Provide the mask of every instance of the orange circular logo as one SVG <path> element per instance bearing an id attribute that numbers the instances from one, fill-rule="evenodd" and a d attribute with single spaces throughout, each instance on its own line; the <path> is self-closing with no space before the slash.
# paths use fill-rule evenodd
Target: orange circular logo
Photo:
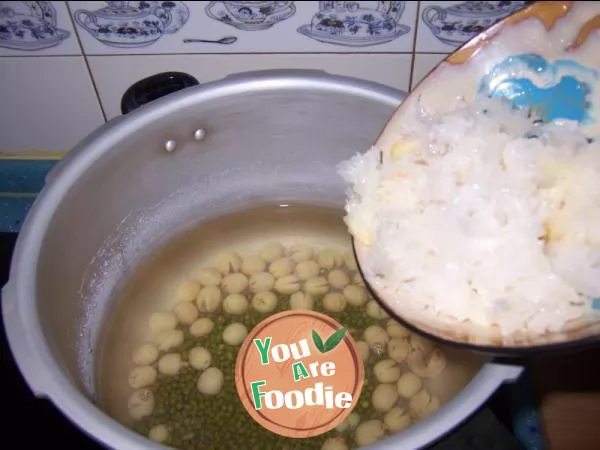
<path id="1" fill-rule="evenodd" d="M 245 340 L 238 355 L 236 365 L 236 383 L 237 391 L 246 410 L 263 427 L 282 436 L 297 438 L 307 438 L 319 435 L 333 429 L 349 415 L 358 402 L 364 380 L 364 368 L 356 346 L 348 331 L 334 320 L 323 314 L 308 310 L 292 310 L 273 315 L 256 326 Z"/>

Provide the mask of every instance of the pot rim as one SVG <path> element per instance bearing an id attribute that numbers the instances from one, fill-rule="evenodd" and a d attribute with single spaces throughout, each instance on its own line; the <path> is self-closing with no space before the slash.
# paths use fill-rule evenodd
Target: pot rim
<path id="1" fill-rule="evenodd" d="M 36 199 L 22 226 L 13 254 L 9 280 L 3 291 L 2 305 L 9 345 L 22 375 L 36 396 L 49 398 L 74 425 L 94 439 L 113 448 L 124 449 L 132 448 L 157 449 L 165 448 L 132 431 L 103 412 L 82 392 L 78 389 L 53 356 L 51 347 L 43 334 L 36 299 L 36 285 L 39 257 L 43 247 L 46 231 L 61 201 L 80 176 L 123 138 L 174 112 L 203 102 L 251 91 L 292 90 L 325 90 L 364 97 L 396 107 L 405 99 L 407 93 L 373 82 L 311 70 L 270 70 L 236 74 L 202 85 L 188 88 L 152 102 L 124 116 L 116 117 L 94 131 L 72 150 L 56 166 L 42 191 Z M 428 419 L 414 426 L 415 430 L 408 430 L 401 435 L 416 448 L 429 442 L 432 428 L 442 435 L 449 431 L 481 405 L 504 381 L 516 378 L 522 369 L 486 363 L 464 389 L 449 404 L 462 404 L 463 413 L 457 414 L 450 408 L 438 417 Z"/>

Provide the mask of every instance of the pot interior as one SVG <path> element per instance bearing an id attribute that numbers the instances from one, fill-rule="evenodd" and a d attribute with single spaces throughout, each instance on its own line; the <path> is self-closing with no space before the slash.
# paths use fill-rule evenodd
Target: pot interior
<path id="1" fill-rule="evenodd" d="M 483 361 L 469 354 L 448 348 L 439 348 L 406 330 L 392 341 L 389 319 L 368 299 L 355 265 L 353 253 L 340 208 L 318 203 L 277 203 L 253 206 L 203 222 L 185 231 L 161 247 L 133 273 L 118 296 L 116 306 L 111 309 L 102 334 L 96 362 L 95 383 L 100 406 L 120 422 L 144 435 L 151 435 L 153 428 L 164 424 L 169 431 L 168 444 L 178 448 L 244 448 L 246 442 L 259 442 L 267 448 L 295 448 L 297 440 L 280 437 L 261 427 L 248 416 L 237 396 L 234 379 L 235 360 L 239 346 L 226 343 L 224 330 L 232 323 L 243 323 L 249 330 L 270 315 L 293 308 L 299 298 L 278 291 L 277 285 L 263 288 L 277 295 L 277 304 L 268 313 L 256 309 L 251 285 L 241 293 L 249 299 L 247 309 L 239 315 L 227 309 L 228 283 L 224 273 L 219 284 L 220 293 L 219 308 L 213 312 L 202 312 L 201 300 L 182 299 L 179 289 L 191 280 L 202 280 L 202 268 L 221 268 L 219 254 L 232 251 L 244 258 L 241 267 L 234 264 L 226 270 L 253 279 L 245 264 L 254 256 L 264 255 L 265 267 L 257 274 L 273 273 L 272 281 L 281 279 L 280 261 L 298 259 L 287 269 L 305 279 L 311 266 L 316 269 L 312 276 L 332 280 L 324 292 L 315 293 L 310 284 L 312 277 L 305 281 L 300 281 L 296 296 L 310 295 L 314 302 L 311 308 L 325 313 L 347 327 L 356 341 L 366 343 L 370 347 L 365 363 L 366 379 L 360 402 L 351 417 L 361 421 L 384 420 L 387 414 L 378 410 L 375 389 L 381 384 L 379 362 L 392 360 L 393 368 L 385 380 L 397 389 L 399 382 L 409 398 L 398 398 L 397 403 L 406 413 L 407 424 L 420 422 L 459 393 L 478 371 Z M 141 419 L 129 408 L 128 399 L 136 394 L 131 385 L 131 374 L 142 367 L 131 358 L 142 345 L 161 345 L 161 334 L 151 331 L 152 314 L 176 310 L 178 305 L 195 305 L 200 312 L 176 326 L 183 332 L 183 342 L 159 353 L 181 355 L 182 361 L 193 364 L 192 349 L 202 347 L 211 353 L 210 365 L 224 371 L 223 389 L 215 396 L 203 395 L 196 386 L 203 370 L 182 366 L 176 375 L 161 373 L 165 368 L 160 359 L 149 364 L 157 371 L 156 380 L 147 385 L 153 394 L 154 404 L 151 415 Z M 353 448 L 362 443 L 354 423 L 345 428 L 303 441 L 303 448 L 320 449 L 328 438 L 343 438 Z M 438 374 L 435 368 L 429 370 L 413 358 L 420 354 L 426 358 L 438 350 L 442 352 L 445 368 Z M 205 336 L 194 336 L 192 320 L 207 318 L 213 322 L 214 328 Z M 422 390 L 432 397 L 428 404 L 439 402 L 431 411 L 421 412 L 416 395 Z M 367 337 L 366 328 L 380 326 L 385 338 L 373 344 Z M 348 295 L 342 310 L 328 303 L 326 294 Z M 399 380 L 402 375 L 413 372 L 413 368 L 420 374 L 405 382 Z M 365 296 L 358 306 L 352 292 L 362 292 Z M 281 251 L 270 258 L 268 250 L 279 245 Z M 333 272 L 346 274 L 347 280 L 336 281 Z M 314 249 L 313 255 L 299 255 L 308 248 Z M 236 429 L 236 433 L 223 433 L 223 428 Z M 327 252 L 338 255 L 328 261 Z"/>
<path id="2" fill-rule="evenodd" d="M 136 347 L 152 340 L 147 320 L 154 311 L 171 309 L 176 301 L 176 287 L 190 278 L 221 249 L 251 254 L 267 241 L 286 241 L 286 249 L 298 238 L 317 249 L 332 246 L 342 252 L 349 251 L 349 238 L 343 222 L 344 185 L 335 172 L 336 164 L 371 146 L 400 101 L 398 94 L 376 86 L 345 81 L 262 83 L 243 81 L 218 83 L 209 88 L 191 88 L 130 113 L 125 120 L 107 127 L 87 142 L 80 155 L 64 168 L 53 189 L 63 191 L 47 226 L 36 267 L 36 299 L 40 324 L 53 357 L 76 386 L 120 422 L 146 433 L 154 423 L 148 418 L 133 422 L 127 404 L 134 389 L 129 385 L 129 373 L 133 368 L 132 353 Z M 438 384 L 425 380 L 425 385 L 443 404 L 465 386 L 485 361 L 481 358 L 443 348 L 448 364 Z M 200 441 L 201 431 L 187 438 L 184 416 L 168 410 L 166 416 L 181 417 L 181 423 L 165 424 L 172 428 L 171 444 L 187 449 L 228 443 Z M 374 413 L 369 397 L 377 382 L 367 382 L 365 416 Z M 371 323 L 365 305 L 356 308 L 357 323 Z M 372 353 L 367 371 L 374 381 L 372 365 L 386 355 Z M 192 137 L 198 128 L 206 130 L 206 137 L 199 142 Z M 186 402 L 182 389 L 170 388 L 178 401 Z M 238 398 L 223 399 L 227 411 L 239 402 Z M 164 151 L 167 140 L 176 141 L 176 151 Z M 191 426 L 210 434 L 209 425 L 199 423 Z M 349 445 L 357 444 L 350 429 L 345 435 Z M 308 448 L 320 448 L 323 439 L 314 441 Z M 218 312 L 213 321 L 230 321 Z M 188 339 L 190 326 L 180 325 Z M 243 424 L 255 426 L 247 416 Z M 185 370 L 190 379 L 199 375 Z M 384 329 L 387 321 L 381 318 L 380 324 Z M 161 374 L 159 380 L 173 380 Z M 289 444 L 278 442 L 276 449 Z M 156 409 L 163 408 L 157 398 Z M 404 361 L 401 370 L 409 371 Z"/>

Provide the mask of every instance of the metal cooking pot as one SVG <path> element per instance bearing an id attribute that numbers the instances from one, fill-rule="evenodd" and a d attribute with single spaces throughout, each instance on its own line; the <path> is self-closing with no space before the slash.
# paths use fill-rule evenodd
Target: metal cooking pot
<path id="1" fill-rule="evenodd" d="M 407 94 L 374 83 L 312 71 L 269 71 L 236 75 L 202 86 L 192 86 L 154 101 L 113 120 L 89 136 L 55 167 L 24 223 L 15 250 L 8 284 L 3 288 L 2 305 L 9 342 L 23 376 L 36 396 L 49 398 L 76 426 L 107 446 L 120 450 L 163 448 L 117 423 L 95 405 L 92 372 L 98 331 L 117 286 L 149 251 L 192 222 L 217 216 L 250 204 L 284 200 L 343 206 L 345 187 L 334 170 L 337 163 L 371 146 L 388 119 Z M 416 450 L 449 432 L 479 407 L 503 382 L 517 378 L 522 368 L 488 362 L 459 395 L 431 417 L 371 448 Z M 150 100 L 162 93 L 148 94 Z M 124 111 L 131 109 L 124 100 Z"/>

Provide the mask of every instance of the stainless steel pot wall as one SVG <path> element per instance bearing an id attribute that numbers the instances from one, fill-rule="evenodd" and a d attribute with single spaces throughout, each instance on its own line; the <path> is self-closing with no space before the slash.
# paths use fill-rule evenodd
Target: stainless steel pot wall
<path id="1" fill-rule="evenodd" d="M 147 251 L 194 220 L 205 219 L 254 202 L 290 200 L 343 206 L 345 188 L 334 170 L 337 163 L 370 146 L 406 94 L 376 84 L 309 71 L 280 71 L 243 74 L 169 95 L 113 120 L 90 136 L 69 154 L 49 177 L 46 186 L 35 203 L 19 236 L 8 283 L 3 290 L 3 309 L 9 341 L 23 375 L 36 395 L 49 398 L 71 421 L 94 438 L 115 449 L 162 448 L 118 424 L 94 405 L 92 372 L 97 331 L 116 288 Z M 417 449 L 443 435 L 480 406 L 504 381 L 516 378 L 521 368 L 487 363 L 464 391 L 436 415 L 372 448 Z"/>

